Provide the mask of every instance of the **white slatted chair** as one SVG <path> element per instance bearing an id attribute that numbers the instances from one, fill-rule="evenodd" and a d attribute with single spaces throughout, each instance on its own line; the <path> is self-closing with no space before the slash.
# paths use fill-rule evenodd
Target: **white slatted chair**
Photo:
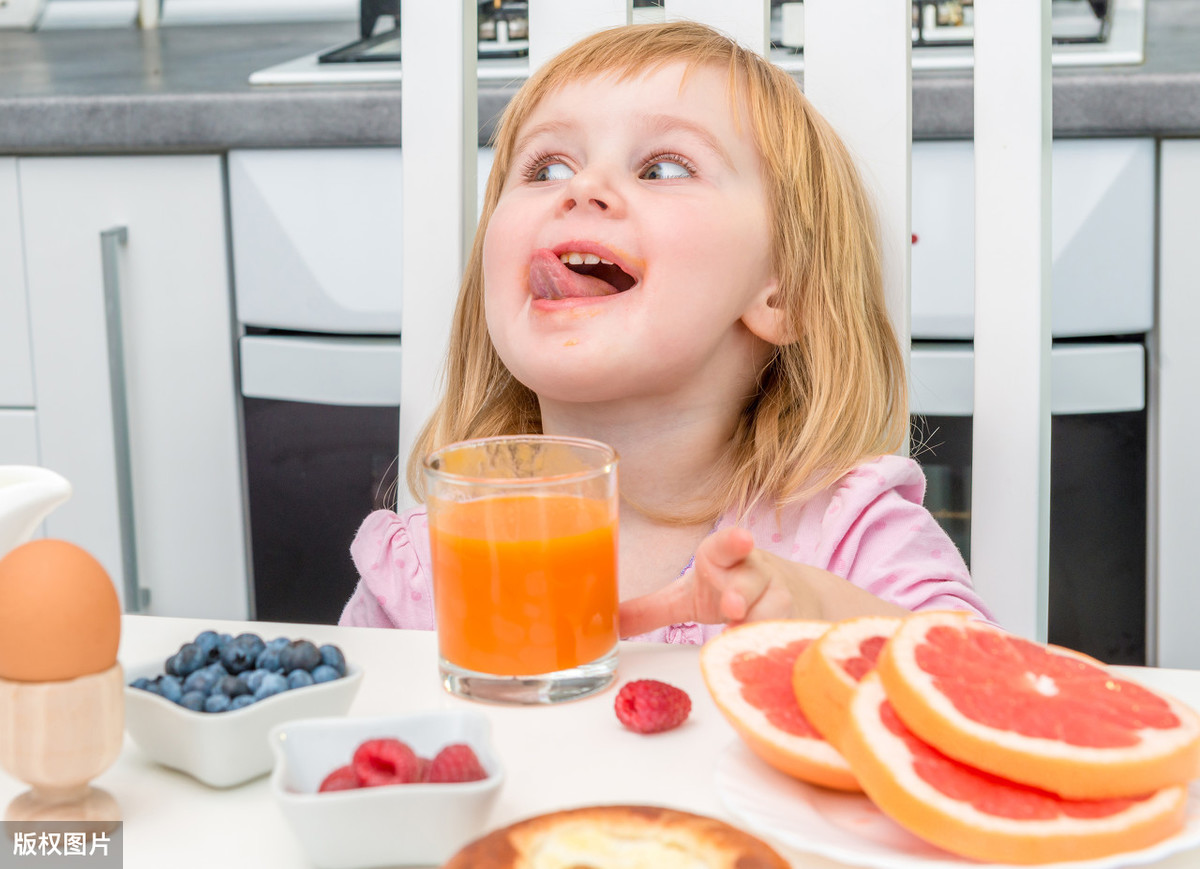
<path id="1" fill-rule="evenodd" d="M 1050 0 L 975 0 L 975 383 L 971 553 L 975 584 L 1006 628 L 1044 642 L 1047 633 L 1049 486 L 1049 330 Z M 476 0 L 402 4 L 404 196 L 403 354 L 399 452 L 403 460 L 433 407 L 459 280 L 476 224 L 477 110 L 475 32 Z M 870 0 L 806 0 L 803 90 L 845 139 L 875 197 L 880 220 L 888 307 L 903 345 L 909 344 L 911 92 L 911 4 Z M 632 0 L 530 0 L 530 64 L 535 67 L 588 32 L 630 22 Z M 768 47 L 768 0 L 665 0 L 665 16 L 706 22 L 764 54 Z"/>

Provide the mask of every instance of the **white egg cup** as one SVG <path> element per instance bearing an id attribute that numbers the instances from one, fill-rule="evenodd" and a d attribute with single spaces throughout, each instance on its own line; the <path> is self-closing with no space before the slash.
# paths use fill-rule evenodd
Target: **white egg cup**
<path id="1" fill-rule="evenodd" d="M 99 673 L 68 680 L 34 683 L 0 679 L 0 766 L 32 788 L 10 802 L 6 815 L 7 821 L 113 821 L 121 819 L 119 806 L 110 794 L 89 784 L 117 759 L 124 741 L 124 672 L 119 663 Z"/>

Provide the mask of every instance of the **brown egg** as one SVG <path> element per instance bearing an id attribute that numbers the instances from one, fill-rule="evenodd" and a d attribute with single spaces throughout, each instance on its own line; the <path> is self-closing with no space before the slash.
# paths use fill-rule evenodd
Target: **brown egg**
<path id="1" fill-rule="evenodd" d="M 62 540 L 40 539 L 18 546 L 0 560 L 0 677 L 11 681 L 34 682 L 60 681 L 101 672 L 116 664 L 120 633 L 120 604 L 114 585 L 102 565 L 84 549 Z"/>

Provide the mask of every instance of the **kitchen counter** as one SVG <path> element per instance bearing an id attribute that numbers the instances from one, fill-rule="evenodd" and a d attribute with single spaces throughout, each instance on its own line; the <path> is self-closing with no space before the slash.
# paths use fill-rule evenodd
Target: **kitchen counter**
<path id="1" fill-rule="evenodd" d="M 26 32 L 0 30 L 0 154 L 111 153 L 157 153 L 277 147 L 396 146 L 400 141 L 400 89 L 399 84 L 276 86 L 249 85 L 248 77 L 256 70 L 350 41 L 358 34 L 356 23 L 179 27 L 151 31 L 128 29 Z M 1139 66 L 1057 68 L 1054 74 L 1054 131 L 1056 136 L 1200 136 L 1200 0 L 1148 0 L 1146 62 Z M 972 127 L 972 78 L 970 72 L 917 71 L 913 83 L 913 137 L 923 139 L 970 137 Z M 491 134 L 495 119 L 514 89 L 483 84 L 480 89 L 481 142 Z"/>

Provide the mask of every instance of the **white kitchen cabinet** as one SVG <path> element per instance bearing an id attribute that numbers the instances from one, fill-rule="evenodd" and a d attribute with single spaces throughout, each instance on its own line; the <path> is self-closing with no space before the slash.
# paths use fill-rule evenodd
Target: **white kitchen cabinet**
<path id="1" fill-rule="evenodd" d="M 1136 334 L 1153 328 L 1156 142 L 1150 138 L 1054 140 L 1052 152 L 1052 333 L 1055 338 Z M 920 141 L 912 148 L 912 335 L 921 340 L 961 340 L 973 337 L 975 312 L 974 149 L 971 141 Z"/>
<path id="2" fill-rule="evenodd" d="M 399 334 L 402 320 L 402 154 L 399 148 L 237 149 L 228 154 L 230 210 L 238 321 L 245 325 L 328 334 Z M 492 148 L 479 148 L 477 172 L 477 200 L 480 204 L 493 158 Z"/>
<path id="3" fill-rule="evenodd" d="M 1156 600 L 1151 599 L 1151 612 L 1157 613 L 1158 666 L 1200 669 L 1200 643 L 1195 622 L 1200 608 L 1200 569 L 1196 555 L 1196 501 L 1200 486 L 1200 454 L 1195 447 L 1200 426 L 1200 345 L 1195 336 L 1200 318 L 1200 247 L 1196 243 L 1200 212 L 1200 139 L 1163 140 L 1160 147 L 1159 259 L 1157 359 L 1157 382 L 1152 382 L 1158 414 L 1152 429 L 1151 454 L 1157 462 L 1157 487 L 1152 504 L 1158 518 L 1156 562 L 1158 580 Z"/>
<path id="4" fill-rule="evenodd" d="M 21 248 L 20 203 L 16 158 L 0 158 L 0 408 L 32 408 L 34 403 L 23 256 Z M 7 441 L 0 439 L 0 464 L 17 464 L 16 457 L 7 453 Z"/>
<path id="5" fill-rule="evenodd" d="M 0 465 L 39 465 L 36 422 L 34 411 L 19 409 L 0 409 Z"/>
<path id="6" fill-rule="evenodd" d="M 46 534 L 75 542 L 93 553 L 111 574 L 127 610 L 138 606 L 126 584 L 148 591 L 143 611 L 176 616 L 243 618 L 247 615 L 247 563 L 232 314 L 221 157 L 210 155 L 20 158 L 18 162 L 40 463 L 63 474 L 73 485 L 73 497 L 47 517 Z M 119 299 L 120 341 L 108 342 L 106 287 Z M 131 507 L 122 512 L 122 480 L 127 478 Z M 124 363 L 110 361 L 110 349 L 119 349 Z M 124 455 L 128 456 L 128 478 L 120 473 Z"/>

